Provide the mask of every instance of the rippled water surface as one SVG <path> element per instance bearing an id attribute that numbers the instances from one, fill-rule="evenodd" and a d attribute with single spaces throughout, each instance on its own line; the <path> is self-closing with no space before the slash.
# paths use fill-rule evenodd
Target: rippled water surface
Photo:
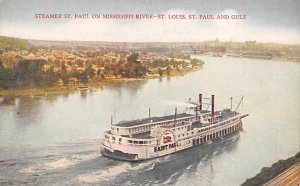
<path id="1" fill-rule="evenodd" d="M 0 105 L 0 184 L 77 185 L 99 184 L 104 185 L 180 185 L 184 184 L 195 185 L 240 185 L 246 179 L 255 175 L 263 166 L 269 166 L 275 161 L 294 155 L 300 148 L 300 64 L 274 61 L 250 59 L 199 57 L 205 61 L 204 68 L 181 77 L 177 77 L 118 83 L 101 87 L 87 92 L 77 92 L 55 95 L 26 96 L 8 101 L 10 103 Z M 178 107 L 178 111 L 184 111 L 185 102 L 189 98 L 196 99 L 199 92 L 209 97 L 212 93 L 216 95 L 216 104 L 218 109 L 229 106 L 227 101 L 229 97 L 242 95 L 245 97 L 242 112 L 251 114 L 244 121 L 244 131 L 218 141 L 164 157 L 138 163 L 132 163 L 113 160 L 103 157 L 99 153 L 99 146 L 103 137 L 103 132 L 110 128 L 110 116 L 116 121 L 148 117 L 148 107 L 155 116 L 175 113 L 173 108 Z M 0 98 L 1 103 L 5 98 Z"/>

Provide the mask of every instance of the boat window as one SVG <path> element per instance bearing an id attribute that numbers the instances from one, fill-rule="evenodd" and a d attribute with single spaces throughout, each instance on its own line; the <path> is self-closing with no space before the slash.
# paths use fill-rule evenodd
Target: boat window
<path id="1" fill-rule="evenodd" d="M 132 143 L 132 140 L 128 140 L 128 143 Z"/>
<path id="2" fill-rule="evenodd" d="M 135 144 L 138 144 L 138 141 L 134 141 Z"/>
<path id="3" fill-rule="evenodd" d="M 112 140 L 115 140 L 115 137 L 112 137 Z"/>
<path id="4" fill-rule="evenodd" d="M 139 141 L 139 144 L 143 144 L 143 141 Z"/>
<path id="5" fill-rule="evenodd" d="M 119 138 L 119 142 L 123 141 L 122 140 L 122 138 Z"/>

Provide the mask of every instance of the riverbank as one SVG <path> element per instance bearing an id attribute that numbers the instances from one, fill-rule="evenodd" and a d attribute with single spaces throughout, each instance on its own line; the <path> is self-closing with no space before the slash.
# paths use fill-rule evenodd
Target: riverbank
<path id="1" fill-rule="evenodd" d="M 299 151 L 296 155 L 288 159 L 284 160 L 280 160 L 272 165 L 271 167 L 265 167 L 261 169 L 260 173 L 259 173 L 254 177 L 250 179 L 248 179 L 240 186 L 251 186 L 262 185 L 266 183 L 285 171 L 295 164 L 300 162 L 300 153 Z"/>
<path id="2" fill-rule="evenodd" d="M 82 86 L 86 87 L 90 89 L 96 88 L 102 85 L 112 84 L 115 83 L 129 81 L 139 80 L 152 79 L 150 78 L 107 78 L 105 79 L 100 81 L 96 83 L 97 82 L 91 82 L 87 84 L 83 85 L 64 85 L 60 86 L 42 87 L 27 88 L 21 89 L 14 89 L 0 90 L 0 96 L 19 96 L 38 95 L 52 94 L 67 93 L 77 91 L 79 91 Z"/>
<path id="3" fill-rule="evenodd" d="M 283 62 L 292 62 L 299 63 L 300 61 L 300 59 L 299 58 L 295 58 L 279 57 L 271 57 L 267 58 L 263 56 L 245 56 L 238 54 L 233 54 L 229 53 L 231 54 L 226 53 L 222 54 L 211 53 L 207 54 L 201 54 L 199 55 L 205 56 L 218 57 L 223 58 L 223 57 L 227 58 L 228 57 L 235 58 L 239 58 L 254 59 L 269 60 L 273 60 Z"/>
<path id="4" fill-rule="evenodd" d="M 0 89 L 0 97 L 3 96 L 18 96 L 39 95 L 52 94 L 67 93 L 77 91 L 79 91 L 79 88 L 81 85 L 70 86 L 66 85 L 59 86 L 57 85 L 58 86 L 44 87 L 35 87 L 29 88 L 15 89 L 11 89 L 3 90 L 5 89 Z M 146 77 L 134 78 L 129 78 L 110 76 L 102 80 L 93 80 L 83 86 L 90 88 L 89 89 L 97 88 L 101 86 L 106 85 L 123 82 L 138 81 L 150 79 L 157 79 L 165 77 L 172 77 L 183 76 L 188 73 L 194 71 L 198 70 L 202 68 L 202 66 L 200 66 L 195 68 L 187 70 L 187 69 L 179 71 L 175 71 L 171 72 L 170 76 L 162 76 L 162 77 L 158 74 L 150 75 L 144 76 Z"/>

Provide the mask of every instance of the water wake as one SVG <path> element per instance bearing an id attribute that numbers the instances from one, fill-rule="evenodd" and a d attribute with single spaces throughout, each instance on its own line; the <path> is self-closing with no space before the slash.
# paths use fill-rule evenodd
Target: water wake
<path id="1" fill-rule="evenodd" d="M 153 169 L 154 166 L 156 161 L 154 160 L 150 160 L 141 163 L 137 163 L 123 162 L 120 164 L 112 166 L 107 168 L 92 172 L 81 175 L 78 176 L 77 179 L 78 180 L 82 182 L 89 183 L 104 181 L 108 181 L 107 180 L 117 176 L 121 174 L 121 173 L 125 173 L 131 171 L 147 170 L 146 171 Z"/>
<path id="2" fill-rule="evenodd" d="M 54 159 L 45 159 L 44 162 L 36 163 L 32 165 L 30 165 L 23 169 L 18 172 L 22 173 L 36 173 L 40 174 L 42 173 L 46 173 L 50 171 L 64 170 L 70 168 L 70 167 L 75 165 L 84 161 L 87 161 L 95 158 L 99 156 L 99 154 L 95 152 L 96 153 L 86 154 L 76 154 L 65 157 L 58 157 Z"/>
<path id="3" fill-rule="evenodd" d="M 125 172 L 127 172 L 131 167 L 130 163 L 126 162 L 115 166 L 93 172 L 81 175 L 78 176 L 77 179 L 82 182 L 89 183 L 104 181 L 110 179 L 113 177 Z"/>

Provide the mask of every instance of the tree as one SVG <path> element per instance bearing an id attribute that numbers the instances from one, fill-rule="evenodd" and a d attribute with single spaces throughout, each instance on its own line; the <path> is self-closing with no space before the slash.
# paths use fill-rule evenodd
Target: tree
<path id="1" fill-rule="evenodd" d="M 0 69 L 0 78 L 1 83 L 0 87 L 3 88 L 15 88 L 22 87 L 41 86 L 42 81 L 44 73 L 45 73 L 42 69 L 43 66 L 45 62 L 44 60 L 21 60 L 17 65 L 11 68 L 5 68 L 1 62 Z"/>
<path id="2" fill-rule="evenodd" d="M 160 75 L 161 78 L 163 75 L 163 71 L 160 67 L 158 70 L 158 74 Z"/>
<path id="3" fill-rule="evenodd" d="M 100 77 L 100 72 L 101 72 L 100 68 L 99 68 L 96 73 L 98 77 L 99 75 Z"/>
<path id="4" fill-rule="evenodd" d="M 49 69 L 44 73 L 43 74 L 43 78 L 40 84 L 42 86 L 53 86 L 58 82 L 59 76 L 58 74 L 54 72 L 54 67 L 52 66 L 51 65 L 50 69 Z"/>
<path id="5" fill-rule="evenodd" d="M 169 65 L 166 70 L 167 75 L 170 76 L 171 72 L 171 67 Z"/>
<path id="6" fill-rule="evenodd" d="M 86 71 L 82 71 L 84 72 L 79 73 L 79 78 L 80 82 L 84 83 L 84 84 L 88 83 L 88 76 Z"/>
<path id="7" fill-rule="evenodd" d="M 135 77 L 137 72 L 137 68 L 136 70 L 137 64 L 135 63 L 127 63 L 126 65 L 122 66 L 121 71 L 122 76 L 125 77 Z"/>
<path id="8" fill-rule="evenodd" d="M 113 75 L 114 68 L 112 64 L 109 64 L 105 65 L 105 73 L 104 71 L 105 75 L 109 76 L 112 75 Z"/>
<path id="9" fill-rule="evenodd" d="M 100 76 L 102 80 L 105 79 L 105 75 L 102 73 Z"/>
<path id="10" fill-rule="evenodd" d="M 113 73 L 116 78 L 118 77 L 119 74 L 120 76 L 120 67 L 118 65 L 114 65 L 114 72 Z"/>
<path id="11" fill-rule="evenodd" d="M 41 86 L 42 78 L 43 78 L 43 74 L 46 73 L 42 70 L 43 68 L 44 63 L 45 65 L 45 61 L 41 61 L 38 60 L 30 62 L 30 66 L 29 67 L 31 71 L 30 73 L 31 79 L 31 85 L 29 86 Z M 54 76 L 54 70 L 52 75 Z"/>
<path id="12" fill-rule="evenodd" d="M 138 64 L 135 68 L 135 75 L 138 77 L 142 77 L 146 75 L 146 69 L 142 64 Z"/>
<path id="13" fill-rule="evenodd" d="M 7 79 L 8 77 L 8 71 L 4 66 L 1 60 L 0 61 L 0 88 L 4 88 L 5 89 L 9 88 L 8 83 L 10 82 L 6 81 L 9 79 Z"/>
<path id="14" fill-rule="evenodd" d="M 127 62 L 128 61 L 132 63 L 136 63 L 139 56 L 139 54 L 137 53 L 133 53 L 135 52 L 131 53 L 127 58 Z"/>
<path id="15" fill-rule="evenodd" d="M 66 84 L 67 84 L 69 76 L 68 76 L 67 72 L 67 68 L 64 62 L 63 64 L 62 62 L 61 67 L 60 77 L 65 85 Z"/>
<path id="16" fill-rule="evenodd" d="M 95 70 L 90 66 L 88 66 L 85 70 L 86 73 L 88 77 L 93 78 L 95 77 Z"/>
<path id="17" fill-rule="evenodd" d="M 17 71 L 16 72 L 16 84 L 14 84 L 18 87 L 24 87 L 39 86 L 41 82 L 43 73 L 42 68 L 45 62 L 44 60 L 23 60 L 18 63 L 18 64 L 13 70 Z"/>
<path id="18" fill-rule="evenodd" d="M 0 72 L 4 72 L 2 71 L 6 69 L 5 68 L 2 61 L 1 60 L 0 58 Z"/>

